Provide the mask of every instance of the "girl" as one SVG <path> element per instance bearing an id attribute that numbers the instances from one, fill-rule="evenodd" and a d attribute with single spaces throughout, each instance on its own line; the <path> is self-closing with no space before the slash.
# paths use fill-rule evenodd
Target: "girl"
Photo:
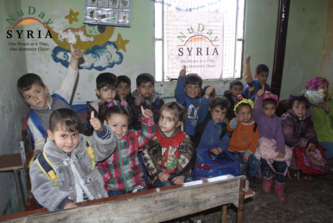
<path id="1" fill-rule="evenodd" d="M 307 98 L 303 95 L 299 96 L 290 95 L 290 97 L 287 102 L 286 106 L 289 110 L 281 116 L 282 133 L 285 139 L 286 145 L 290 147 L 297 147 L 306 148 L 310 150 L 314 150 L 318 145 L 317 137 L 316 132 L 313 127 L 313 123 L 311 119 L 311 115 L 306 111 L 309 107 L 309 103 Z M 301 182 L 303 178 L 307 179 L 301 171 L 297 171 L 300 169 L 296 166 L 295 150 L 294 148 L 289 170 L 288 173 L 288 177 L 293 180 L 297 178 Z"/>
<path id="2" fill-rule="evenodd" d="M 249 173 L 250 187 L 255 189 L 256 185 L 256 176 L 258 168 L 259 168 L 260 162 L 254 155 L 258 143 L 259 135 L 257 125 L 254 121 L 251 120 L 252 115 L 253 103 L 250 99 L 245 99 L 241 96 L 239 96 L 239 102 L 235 105 L 234 110 L 236 117 L 228 124 L 227 128 L 228 132 L 232 133 L 228 149 L 235 157 L 240 163 L 240 171 L 243 175 L 245 170 L 248 164 L 249 166 Z"/>
<path id="3" fill-rule="evenodd" d="M 104 180 L 105 187 L 110 197 L 128 193 L 132 193 L 148 189 L 143 179 L 144 175 L 143 171 L 138 159 L 138 150 L 149 142 L 155 135 L 155 128 L 153 120 L 153 113 L 149 110 L 144 110 L 141 105 L 141 111 L 143 116 L 141 125 L 142 129 L 139 131 L 128 131 L 128 127 L 132 120 L 131 108 L 118 105 L 114 105 L 111 103 L 103 103 L 100 107 L 99 119 L 111 127 L 116 141 L 116 150 L 109 158 L 97 165 L 97 168 L 102 175 Z"/>
<path id="4" fill-rule="evenodd" d="M 278 158 L 285 158 L 285 141 L 282 133 L 281 124 L 281 120 L 277 117 L 275 113 L 278 103 L 279 103 L 277 95 L 271 94 L 268 90 L 264 95 L 264 86 L 262 90 L 261 88 L 257 93 L 254 104 L 253 116 L 253 120 L 258 124 L 259 132 L 259 137 L 264 137 L 268 139 L 273 139 L 276 141 L 277 145 L 276 151 L 278 152 Z M 284 192 L 285 186 L 284 181 L 285 177 L 282 173 L 286 172 L 287 164 L 284 160 L 283 162 L 274 161 L 272 165 L 276 171 L 276 176 L 274 190 L 276 196 L 278 200 L 282 202 L 285 201 L 285 197 Z M 263 175 L 262 188 L 264 192 L 269 193 L 271 189 L 271 187 L 273 180 L 272 176 L 273 172 L 266 160 L 266 159 L 261 158 L 261 171 Z"/>
<path id="5" fill-rule="evenodd" d="M 194 181 L 196 179 L 191 176 L 191 170 L 195 163 L 196 159 L 195 150 L 192 143 L 187 135 L 181 131 L 181 124 L 185 125 L 185 123 L 187 116 L 185 109 L 181 105 L 176 102 L 170 102 L 162 106 L 159 113 L 159 121 L 156 127 L 156 137 L 144 148 L 143 153 L 144 162 L 149 174 L 154 177 L 153 183 L 154 187 L 158 188 L 186 182 Z"/>
<path id="6" fill-rule="evenodd" d="M 104 187 L 103 179 L 95 168 L 95 163 L 105 159 L 113 153 L 116 143 L 111 130 L 109 126 L 104 126 L 98 119 L 94 117 L 94 111 L 91 115 L 90 124 L 95 130 L 93 136 L 89 137 L 78 133 L 82 132 L 80 119 L 74 111 L 70 109 L 57 109 L 50 115 L 49 128 L 47 131 L 48 137 L 43 149 L 36 157 L 30 169 L 30 175 L 32 183 L 32 191 L 34 196 L 41 205 L 51 211 L 58 209 L 66 209 L 78 206 L 75 203 L 87 200 L 97 199 L 107 197 L 107 193 Z"/>
<path id="7" fill-rule="evenodd" d="M 312 105 L 309 110 L 312 115 L 312 119 L 319 143 L 325 150 L 326 158 L 328 159 L 333 158 L 333 110 L 332 112 L 333 106 L 333 101 L 330 94 L 328 96 L 328 90 L 329 82 L 325 78 L 319 77 L 314 77 L 309 80 L 306 86 L 308 90 L 309 89 L 323 90 L 325 95 L 324 102 L 320 103 L 316 105 Z M 333 171 L 333 167 L 331 167 L 332 172 Z"/>

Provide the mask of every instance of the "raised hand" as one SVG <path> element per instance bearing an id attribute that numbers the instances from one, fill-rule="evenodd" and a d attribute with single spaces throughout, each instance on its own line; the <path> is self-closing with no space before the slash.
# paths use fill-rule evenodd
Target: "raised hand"
<path id="1" fill-rule="evenodd" d="M 82 57 L 83 57 L 83 52 L 82 50 L 78 48 L 74 48 L 72 44 L 70 44 L 70 48 L 72 57 L 76 58 L 74 59 L 78 59 Z"/>
<path id="2" fill-rule="evenodd" d="M 94 111 L 91 112 L 91 116 L 90 123 L 92 127 L 93 127 L 95 131 L 100 131 L 102 129 L 102 125 L 99 119 L 95 117 Z"/>
<path id="3" fill-rule="evenodd" d="M 140 97 L 136 98 L 135 104 L 136 106 L 140 106 L 142 101 L 142 97 L 140 93 L 139 92 L 139 96 Z"/>
<path id="4" fill-rule="evenodd" d="M 179 76 L 181 77 L 185 77 L 186 75 L 186 66 L 184 65 L 182 70 L 180 71 Z"/>
<path id="5" fill-rule="evenodd" d="M 264 94 L 265 90 L 265 84 L 264 86 L 263 84 L 262 89 L 258 90 L 257 93 L 257 97 L 260 97 Z"/>
<path id="6" fill-rule="evenodd" d="M 122 106 L 128 105 L 128 104 L 125 100 L 124 102 L 123 96 L 120 96 L 121 102 L 120 102 Z"/>
<path id="7" fill-rule="evenodd" d="M 144 109 L 142 105 L 141 107 L 141 112 L 143 117 L 147 118 L 151 118 L 153 115 L 152 111 L 148 109 Z"/>
<path id="8" fill-rule="evenodd" d="M 236 121 L 239 122 L 243 122 L 245 118 L 245 117 L 236 113 Z"/>
<path id="9" fill-rule="evenodd" d="M 207 88 L 205 93 L 205 97 L 208 99 L 212 93 L 214 89 L 214 83 L 209 87 Z"/>
<path id="10" fill-rule="evenodd" d="M 246 57 L 246 62 L 250 62 L 251 57 L 248 53 Z"/>

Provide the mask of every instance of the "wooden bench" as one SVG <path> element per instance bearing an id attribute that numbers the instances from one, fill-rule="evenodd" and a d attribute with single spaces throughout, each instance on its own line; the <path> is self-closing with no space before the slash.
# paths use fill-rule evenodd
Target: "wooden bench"
<path id="1" fill-rule="evenodd" d="M 0 221 L 11 222 L 16 223 L 23 222 L 27 223 L 32 222 L 158 222 L 165 221 L 196 213 L 205 210 L 220 206 L 222 206 L 222 213 L 223 215 L 222 222 L 226 221 L 227 204 L 234 203 L 238 204 L 237 222 L 242 222 L 245 196 L 245 176 L 234 177 L 230 175 L 223 176 L 176 185 L 129 194 L 78 203 L 79 208 L 50 212 L 46 209 L 41 209 L 2 216 L 0 216 Z"/>

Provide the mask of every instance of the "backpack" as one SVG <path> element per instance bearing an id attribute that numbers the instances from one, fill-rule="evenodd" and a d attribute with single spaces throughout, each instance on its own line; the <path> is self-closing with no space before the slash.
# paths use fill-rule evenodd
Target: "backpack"
<path id="1" fill-rule="evenodd" d="M 228 151 L 223 152 L 218 155 L 213 154 L 209 150 L 218 146 L 212 144 L 211 146 L 201 147 L 196 148 L 196 153 L 197 159 L 193 170 L 192 171 L 192 176 L 196 177 L 199 180 L 220 176 L 228 174 L 232 174 L 234 176 L 240 176 L 240 164 L 238 160 Z"/>
<path id="2" fill-rule="evenodd" d="M 326 156 L 323 148 L 319 145 L 318 145 L 316 149 L 313 151 L 309 151 L 308 149 L 304 148 L 294 148 L 296 155 L 296 161 L 297 165 L 302 172 L 307 175 L 320 175 L 327 174 L 329 170 L 329 168 L 327 164 Z"/>

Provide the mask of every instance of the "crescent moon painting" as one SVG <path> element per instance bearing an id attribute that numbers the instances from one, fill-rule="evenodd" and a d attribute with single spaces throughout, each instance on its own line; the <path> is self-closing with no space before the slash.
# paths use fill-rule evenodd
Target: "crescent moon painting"
<path id="1" fill-rule="evenodd" d="M 79 66 L 79 69 L 85 69 L 89 70 L 94 69 L 102 71 L 108 68 L 111 68 L 122 63 L 123 59 L 123 54 L 118 51 L 122 50 L 126 53 L 126 45 L 130 40 L 123 40 L 121 34 L 119 33 L 116 41 L 112 42 L 108 40 L 113 36 L 115 27 L 110 26 L 90 25 L 84 25 L 79 28 L 68 28 L 63 31 L 58 33 L 50 28 L 49 30 L 54 41 L 58 46 L 53 49 L 52 53 L 52 57 L 55 62 L 60 63 L 67 68 L 70 61 L 70 47 L 69 42 L 72 42 L 74 47 L 80 48 L 84 54 L 84 63 Z M 70 8 L 70 13 L 64 18 L 69 20 L 70 25 L 74 21 L 78 22 L 77 16 L 79 15 L 79 12 L 74 12 Z M 69 40 L 62 36 L 69 33 L 71 33 L 74 39 Z"/>

